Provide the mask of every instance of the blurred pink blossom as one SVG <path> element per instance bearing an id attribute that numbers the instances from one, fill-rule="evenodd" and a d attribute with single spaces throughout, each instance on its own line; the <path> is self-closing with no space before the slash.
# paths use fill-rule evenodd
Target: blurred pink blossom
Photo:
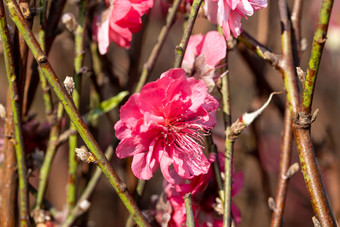
<path id="1" fill-rule="evenodd" d="M 225 38 L 216 31 L 210 31 L 204 36 L 200 34 L 191 36 L 188 42 L 187 48 L 184 56 L 182 66 L 186 71 L 187 73 L 191 74 L 193 73 L 195 78 L 203 80 L 206 84 L 210 93 L 215 85 L 215 81 L 219 75 L 215 76 L 215 67 L 222 59 L 226 57 L 226 51 L 227 47 Z"/>
<path id="2" fill-rule="evenodd" d="M 181 226 L 185 225 L 186 219 L 185 203 L 183 198 L 185 194 L 191 192 L 193 210 L 196 226 L 222 226 L 222 215 L 219 215 L 214 208 L 218 195 L 212 166 L 208 173 L 193 177 L 189 181 L 182 178 L 173 171 L 171 171 L 174 180 L 174 184 L 166 184 L 165 193 L 173 209 L 169 223 L 169 226 Z M 242 172 L 233 173 L 232 196 L 235 196 L 242 188 L 244 176 Z M 241 215 L 236 205 L 233 202 L 231 209 L 236 224 L 240 223 L 241 219 Z M 220 151 L 218 156 L 221 169 L 222 172 L 224 168 L 224 154 Z M 212 155 L 208 161 L 213 162 L 214 159 Z"/>
<path id="3" fill-rule="evenodd" d="M 113 0 L 106 3 L 109 7 L 102 11 L 94 18 L 92 31 L 93 35 L 93 39 L 98 42 L 98 46 L 100 54 L 106 54 L 109 46 L 110 40 L 114 42 L 119 46 L 129 48 L 132 37 L 132 33 L 137 33 L 141 29 L 142 23 L 141 16 L 148 12 L 148 11 L 153 5 L 153 0 Z"/>
<path id="4" fill-rule="evenodd" d="M 265 8 L 267 5 L 267 0 L 207 0 L 204 6 L 204 10 L 206 15 L 211 22 L 222 26 L 223 32 L 228 41 L 230 37 L 230 31 L 236 39 L 240 34 L 242 30 L 241 18 L 243 17 L 248 18 L 245 16 L 252 16 L 255 11 Z"/>
<path id="5" fill-rule="evenodd" d="M 186 72 L 182 69 L 171 69 L 161 75 L 160 79 L 145 85 L 139 93 L 132 95 L 120 111 L 120 120 L 116 123 L 115 128 L 117 138 L 121 140 L 116 150 L 117 156 L 123 158 L 133 156 L 132 166 L 132 170 L 136 177 L 147 180 L 151 178 L 160 165 L 163 175 L 167 181 L 173 183 L 174 181 L 169 172 L 169 167 L 172 165 L 179 176 L 188 179 L 208 172 L 210 163 L 203 153 L 201 145 L 204 135 L 216 124 L 215 113 L 219 103 L 208 93 L 207 88 L 203 81 L 192 78 L 186 78 Z"/>

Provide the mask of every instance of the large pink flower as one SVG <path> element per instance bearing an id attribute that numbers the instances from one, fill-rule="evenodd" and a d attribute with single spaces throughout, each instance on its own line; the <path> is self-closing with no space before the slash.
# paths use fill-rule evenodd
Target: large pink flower
<path id="1" fill-rule="evenodd" d="M 195 78 L 203 80 L 206 84 L 210 93 L 215 85 L 215 80 L 220 76 L 215 74 L 215 67 L 222 59 L 226 57 L 226 51 L 227 47 L 225 38 L 216 31 L 210 31 L 204 36 L 200 34 L 191 36 L 188 42 L 187 48 L 184 56 L 182 66 L 188 74 L 192 74 Z"/>
<path id="2" fill-rule="evenodd" d="M 222 26 L 223 31 L 227 41 L 230 37 L 230 31 L 236 39 L 242 31 L 242 27 L 241 20 L 242 17 L 251 16 L 253 15 L 254 11 L 256 11 L 266 7 L 267 5 L 267 0 L 206 0 L 204 7 L 205 13 L 208 18 L 211 22 Z"/>
<path id="3" fill-rule="evenodd" d="M 98 43 L 99 50 L 101 54 L 106 54 L 110 41 L 111 40 L 121 47 L 129 48 L 132 37 L 132 33 L 136 33 L 141 29 L 142 23 L 141 16 L 147 12 L 153 5 L 153 0 L 114 0 L 110 2 L 108 8 L 95 17 L 93 24 L 93 37 Z"/>
<path id="4" fill-rule="evenodd" d="M 145 85 L 139 93 L 132 95 L 125 105 L 121 107 L 120 114 L 121 119 L 115 125 L 116 134 L 117 138 L 121 140 L 116 150 L 117 156 L 123 158 L 133 155 L 132 170 L 137 177 L 141 179 L 150 179 L 160 165 L 163 175 L 167 181 L 173 182 L 173 178 L 170 176 L 169 167 L 172 165 L 179 176 L 188 179 L 198 175 L 207 173 L 209 169 L 210 164 L 203 153 L 201 145 L 204 134 L 216 124 L 215 113 L 219 103 L 208 93 L 207 88 L 203 81 L 192 78 L 186 78 L 186 72 L 182 69 L 171 69 L 161 75 L 160 79 Z"/>

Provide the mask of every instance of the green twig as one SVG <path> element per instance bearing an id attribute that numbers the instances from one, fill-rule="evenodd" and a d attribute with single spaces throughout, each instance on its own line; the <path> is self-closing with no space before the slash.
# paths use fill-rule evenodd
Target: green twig
<path id="1" fill-rule="evenodd" d="M 183 58 L 184 56 L 188 41 L 192 32 L 193 27 L 201 5 L 202 4 L 204 0 L 194 0 L 192 4 L 192 5 L 191 9 L 186 28 L 183 34 L 180 44 L 177 46 L 176 47 L 176 57 L 174 65 L 174 68 L 180 68 L 182 63 Z"/>
<path id="2" fill-rule="evenodd" d="M 75 219 L 85 212 L 86 212 L 86 210 L 82 205 L 83 202 L 87 201 L 90 196 L 95 188 L 100 178 L 102 171 L 98 168 L 97 167 L 94 173 L 78 201 L 76 207 L 75 205 L 71 211 L 70 211 L 68 216 L 65 222 L 62 226 L 66 227 L 67 226 L 71 226 Z M 113 145 L 109 146 L 105 154 L 106 157 L 109 161 L 112 157 L 113 155 L 113 150 L 112 146 Z"/>
<path id="3" fill-rule="evenodd" d="M 223 204 L 224 202 L 224 198 L 223 181 L 221 176 L 221 172 L 219 162 L 218 153 L 217 148 L 213 141 L 212 137 L 211 135 L 207 137 L 208 143 L 209 153 L 213 154 L 215 156 L 215 160 L 213 163 L 213 165 L 214 173 L 218 189 L 218 194 Z"/>
<path id="4" fill-rule="evenodd" d="M 195 225 L 195 221 L 193 211 L 191 199 L 191 193 L 187 193 L 184 197 L 185 206 L 186 210 L 186 226 L 189 227 L 194 227 Z"/>
<path id="5" fill-rule="evenodd" d="M 45 158 L 40 170 L 39 182 L 39 186 L 37 194 L 36 204 L 34 209 L 36 210 L 41 209 L 43 198 L 46 190 L 47 182 L 49 174 L 52 161 L 57 147 L 57 143 L 60 132 L 60 121 L 62 117 L 63 113 L 63 107 L 59 102 L 57 113 L 57 117 L 54 116 L 53 111 L 52 96 L 51 98 L 50 88 L 47 81 L 45 77 L 41 71 L 39 71 L 39 77 L 43 93 L 43 98 L 45 106 L 45 112 L 47 116 L 47 119 L 51 126 L 51 129 L 49 137 L 48 144 L 46 151 Z M 46 22 L 47 0 L 41 0 L 40 3 L 41 10 L 40 15 L 40 26 L 38 35 L 39 43 L 43 51 L 45 51 L 46 41 L 45 35 L 46 33 Z"/>
<path id="6" fill-rule="evenodd" d="M 139 179 L 136 187 L 135 197 L 135 201 L 138 203 L 141 199 L 145 188 L 146 182 L 146 180 L 143 180 Z M 130 215 L 127 220 L 126 223 L 125 227 L 133 227 L 134 223 L 133 221 L 133 217 Z"/>
<path id="7" fill-rule="evenodd" d="M 182 1 L 180 0 L 175 0 L 167 16 L 166 20 L 166 24 L 163 26 L 159 35 L 156 43 L 152 50 L 152 51 L 148 59 L 145 64 L 144 64 L 142 73 L 134 93 L 139 93 L 141 89 L 147 80 L 149 76 L 152 71 L 160 52 L 171 28 L 174 22 L 176 17 L 176 13 Z"/>
<path id="8" fill-rule="evenodd" d="M 52 125 L 53 125 L 55 120 L 53 114 L 53 108 L 52 99 L 50 91 L 50 88 L 46 79 L 40 71 L 39 74 L 39 78 L 40 80 L 43 93 L 43 98 L 45 106 L 45 111 L 47 118 L 48 122 Z M 45 51 L 46 41 L 45 32 L 46 34 L 46 21 L 47 1 L 45 0 L 40 0 L 40 6 L 41 10 L 40 15 L 40 26 L 38 36 L 39 43 L 43 51 Z"/>
<path id="9" fill-rule="evenodd" d="M 63 115 L 63 107 L 61 103 L 59 103 L 57 113 L 57 119 L 55 123 L 51 128 L 51 130 L 45 155 L 43 163 L 40 170 L 39 181 L 39 187 L 37 193 L 36 204 L 34 209 L 41 209 L 41 207 L 43 200 L 44 195 L 46 190 L 47 182 L 50 170 L 54 155 L 56 150 L 59 145 L 58 140 L 59 142 L 60 126 L 60 122 Z"/>
<path id="10" fill-rule="evenodd" d="M 304 83 L 304 86 L 302 100 L 302 110 L 301 108 L 302 113 L 306 115 L 311 113 L 311 109 L 316 79 L 323 50 L 326 41 L 327 35 L 328 26 L 330 18 L 333 2 L 333 0 L 324 0 L 322 3 L 320 13 L 317 29 L 315 32 L 312 45 L 312 48 L 309 61 L 309 66 Z"/>
<path id="11" fill-rule="evenodd" d="M 6 68 L 6 72 L 9 84 L 9 89 L 13 114 L 14 132 L 15 141 L 13 141 L 15 145 L 16 155 L 18 168 L 19 188 L 19 212 L 20 226 L 29 226 L 28 209 L 27 182 L 27 173 L 25 159 L 25 155 L 24 144 L 21 125 L 21 117 L 19 103 L 18 104 L 19 99 L 17 91 L 16 77 L 15 70 L 15 66 L 9 32 L 8 31 L 5 13 L 4 7 L 2 1 L 0 1 L 0 29 L 1 39 L 4 51 L 5 64 Z"/>
<path id="12" fill-rule="evenodd" d="M 243 43 L 248 49 L 252 51 L 256 54 L 261 58 L 265 60 L 270 63 L 273 67 L 277 67 L 280 59 L 281 57 L 280 55 L 275 53 L 271 50 L 262 44 L 258 42 L 258 41 L 245 31 L 243 31 L 238 37 L 237 39 L 238 41 Z"/>
<path id="13" fill-rule="evenodd" d="M 80 76 L 85 54 L 84 46 L 85 42 L 86 15 L 87 13 L 87 0 L 83 0 L 80 4 L 79 20 L 77 27 L 75 31 L 75 51 L 74 70 L 74 74 L 73 78 L 75 85 L 72 95 L 74 103 L 77 109 L 79 109 L 80 101 L 80 89 L 81 85 L 80 83 L 81 79 Z M 77 165 L 78 167 L 77 160 L 75 150 L 77 147 L 78 134 L 74 134 L 69 137 L 69 168 L 68 175 L 67 198 L 67 209 L 69 213 L 72 210 L 76 203 L 77 195 L 76 187 Z M 71 124 L 70 129 L 74 131 L 75 127 L 74 124 Z"/>
<path id="14" fill-rule="evenodd" d="M 229 138 L 231 122 L 231 112 L 230 99 L 229 78 L 228 74 L 222 77 L 221 92 L 222 96 L 223 112 L 225 128 L 225 133 L 226 137 L 225 142 L 225 170 L 224 193 L 224 202 L 223 225 L 225 227 L 230 227 L 232 222 L 231 209 L 231 194 L 232 182 L 233 148 L 233 141 Z"/>
<path id="15" fill-rule="evenodd" d="M 6 4 L 8 8 L 11 18 L 23 36 L 39 66 L 40 70 L 42 70 L 45 76 L 55 92 L 58 98 L 62 103 L 71 120 L 75 124 L 76 128 L 89 150 L 97 161 L 99 166 L 104 173 L 122 201 L 125 205 L 130 213 L 134 216 L 136 223 L 141 226 L 149 226 L 149 225 L 145 218 L 128 192 L 125 185 L 113 169 L 90 132 L 81 117 L 71 98 L 64 87 L 60 83 L 58 78 L 44 53 L 41 49 L 32 32 L 29 28 L 21 13 L 15 0 L 6 0 Z"/>

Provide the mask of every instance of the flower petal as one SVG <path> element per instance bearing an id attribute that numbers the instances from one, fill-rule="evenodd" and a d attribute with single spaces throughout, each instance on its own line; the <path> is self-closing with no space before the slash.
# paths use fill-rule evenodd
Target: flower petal
<path id="1" fill-rule="evenodd" d="M 140 179 L 147 180 L 151 178 L 152 177 L 154 172 L 158 169 L 159 165 L 159 163 L 157 159 L 158 154 L 158 150 L 154 150 L 153 145 L 154 147 L 155 143 L 154 141 L 153 143 L 150 147 L 148 152 L 146 153 L 142 153 L 134 155 L 133 160 L 131 166 L 133 172 L 136 177 Z"/>
<path id="2" fill-rule="evenodd" d="M 200 54 L 202 54 L 205 56 L 206 64 L 207 64 L 214 67 L 215 66 L 221 61 L 221 59 L 225 58 L 226 54 L 226 42 L 224 37 L 220 35 L 217 31 L 212 31 L 210 32 L 209 32 L 204 36 L 202 49 Z"/>

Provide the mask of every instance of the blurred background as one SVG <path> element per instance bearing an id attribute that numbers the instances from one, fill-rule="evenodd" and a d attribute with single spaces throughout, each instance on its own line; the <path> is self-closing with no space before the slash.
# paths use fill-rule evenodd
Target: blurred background
<path id="1" fill-rule="evenodd" d="M 251 226 L 269 226 L 271 214 L 268 204 L 268 197 L 275 197 L 280 157 L 281 136 L 283 125 L 283 105 L 285 101 L 285 95 L 277 95 L 271 104 L 255 122 L 242 133 L 235 143 L 235 171 L 242 171 L 245 177 L 242 191 L 232 199 L 241 211 L 242 222 L 238 225 L 242 227 Z M 340 122 L 338 118 L 340 110 L 340 60 L 340 27 L 339 2 L 335 1 L 328 38 L 321 63 L 314 96 L 313 109 L 320 109 L 317 119 L 312 126 L 312 137 L 330 202 L 338 221 L 340 217 L 340 187 L 339 156 L 340 140 L 336 140 L 340 132 Z M 169 3 L 158 0 L 147 16 L 143 17 L 144 23 L 143 30 L 135 35 L 131 50 L 119 48 L 112 42 L 108 54 L 101 59 L 105 62 L 105 73 L 98 75 L 97 80 L 104 100 L 123 90 L 133 91 L 144 63 L 147 59 L 162 27 L 165 23 L 164 8 Z M 269 88 L 275 91 L 284 91 L 281 74 L 271 66 L 250 52 L 241 44 L 237 44 L 228 54 L 231 89 L 232 120 L 234 121 L 243 113 L 255 110 L 265 102 L 270 92 Z M 91 209 L 76 222 L 74 226 L 124 226 L 128 214 L 126 209 L 106 179 L 102 177 L 91 198 Z M 256 13 L 247 19 L 243 18 L 243 29 L 276 53 L 281 53 L 280 24 L 277 1 L 269 0 L 267 8 Z M 289 182 L 284 219 L 284 226 L 313 226 L 312 219 L 313 213 L 301 171 L 299 171 Z M 46 198 L 59 210 L 65 209 L 68 159 L 68 147 L 64 145 L 58 149 L 51 169 Z M 59 28 L 63 30 L 55 39 L 48 58 L 62 82 L 66 76 L 73 76 L 74 42 L 72 34 L 60 23 Z M 41 91 L 39 86 L 28 114 L 34 119 L 34 123 L 30 122 L 25 124 L 24 128 L 32 144 L 33 150 L 43 147 L 48 135 L 44 129 L 46 121 Z M 177 21 L 173 26 L 159 56 L 149 81 L 156 80 L 160 74 L 173 66 L 176 48 L 181 39 L 184 17 L 178 12 Z M 301 57 L 301 68 L 306 71 L 313 35 L 316 28 L 321 1 L 314 0 L 303 5 L 301 32 L 305 49 Z M 114 139 L 113 124 L 119 119 L 119 108 L 109 112 L 110 118 L 103 116 L 99 118 L 97 126 L 90 128 L 104 151 Z M 154 209 L 154 205 L 151 200 L 152 195 L 161 195 L 163 188 L 163 180 L 159 170 L 152 179 L 147 183 L 144 196 L 140 204 L 143 210 Z M 114 155 L 111 164 L 131 190 L 136 182 L 129 169 L 128 161 L 119 159 Z M 80 111 L 84 116 L 89 110 L 90 101 L 89 83 L 91 83 L 91 73 L 85 73 L 82 78 L 83 88 Z M 8 84 L 5 72 L 3 54 L 0 54 L 0 103 L 5 105 Z M 219 122 L 212 132 L 214 140 L 220 151 L 222 151 L 224 142 L 222 115 L 219 111 L 218 116 Z M 201 12 L 195 25 L 193 33 L 205 33 L 216 28 L 207 21 Z M 32 168 L 30 183 L 36 187 L 39 179 L 39 170 Z M 68 2 L 63 12 L 77 13 L 75 2 Z M 82 162 L 79 169 L 79 176 L 83 176 L 92 167 Z M 297 152 L 294 144 L 292 163 L 299 162 Z M 91 71 L 92 67 L 90 57 L 86 53 L 85 64 Z M 86 182 L 79 177 L 79 185 L 83 186 Z M 68 118 L 64 117 L 64 125 L 68 125 Z M 86 48 L 88 54 L 90 46 L 88 41 Z M 30 202 L 34 205 L 34 196 Z M 214 95 L 220 100 L 216 91 Z M 136 60 L 140 53 L 140 61 Z M 139 50 L 140 41 L 142 48 Z M 291 7 L 292 1 L 288 1 Z"/>

